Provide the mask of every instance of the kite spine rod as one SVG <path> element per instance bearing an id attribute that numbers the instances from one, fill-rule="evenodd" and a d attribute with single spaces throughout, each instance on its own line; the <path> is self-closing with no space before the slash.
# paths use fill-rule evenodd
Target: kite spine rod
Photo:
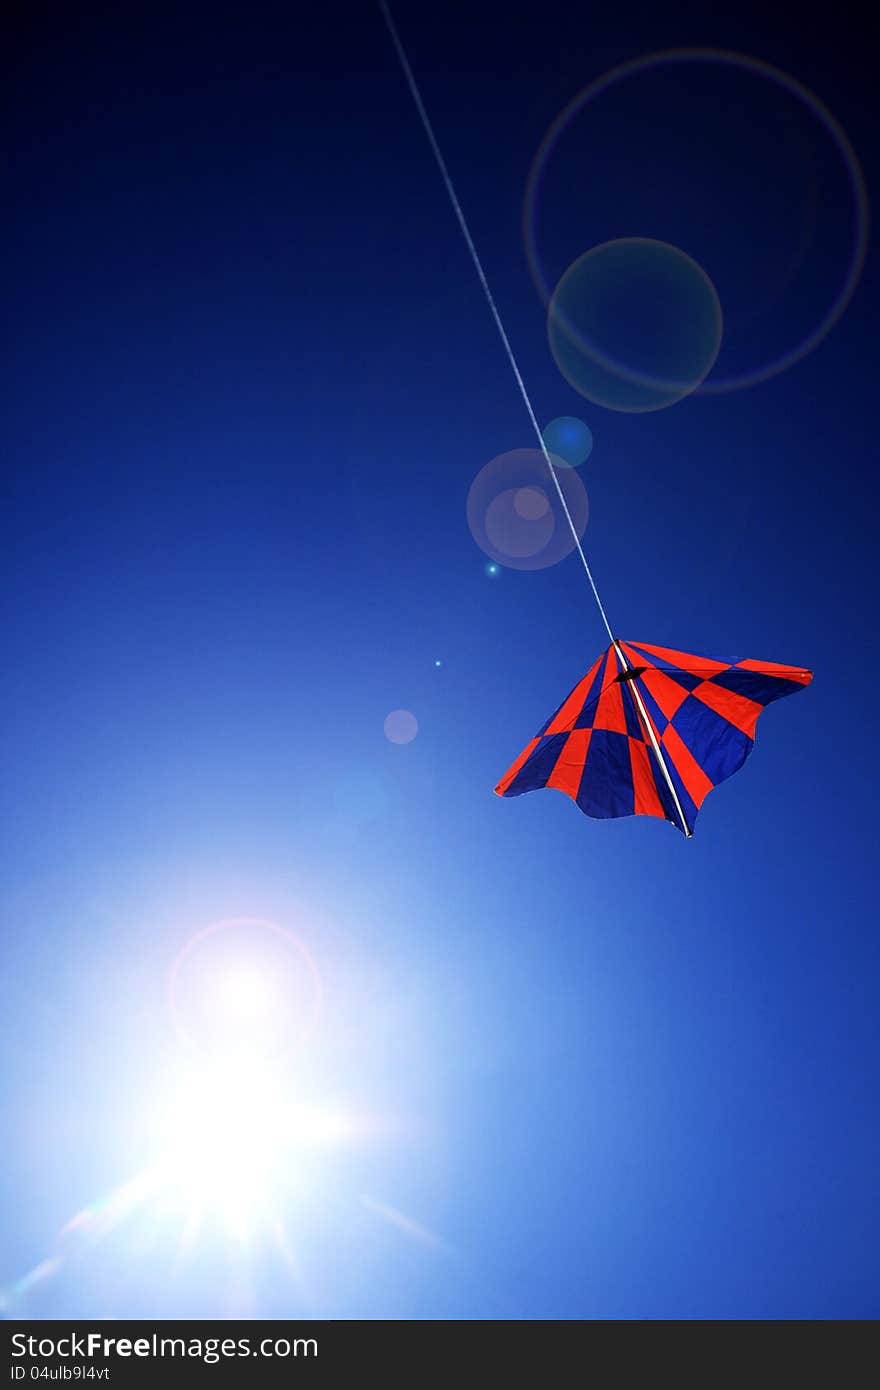
<path id="1" fill-rule="evenodd" d="M 555 488 L 609 638 L 613 644 L 615 639 L 573 519 L 538 423 L 536 415 L 464 214 L 438 143 L 405 51 L 385 0 L 379 0 L 380 8 L 402 70 L 432 150 L 486 299 Z"/>
<path id="2" fill-rule="evenodd" d="M 652 722 L 637 686 L 637 682 L 634 678 L 630 683 L 630 690 L 637 703 L 644 726 L 672 797 L 681 822 L 682 828 L 687 839 L 693 836 L 693 832 L 688 823 L 670 773 Z M 631 669 L 626 657 L 619 642 L 613 638 L 614 648 L 625 670 Z"/>

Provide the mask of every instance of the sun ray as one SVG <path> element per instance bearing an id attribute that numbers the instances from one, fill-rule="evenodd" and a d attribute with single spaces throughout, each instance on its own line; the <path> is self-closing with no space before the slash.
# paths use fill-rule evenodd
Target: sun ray
<path id="1" fill-rule="evenodd" d="M 367 1195 L 363 1195 L 360 1200 L 367 1209 L 383 1218 L 387 1222 L 414 1241 L 439 1252 L 450 1253 L 450 1247 L 442 1238 L 426 1227 L 392 1206 Z"/>

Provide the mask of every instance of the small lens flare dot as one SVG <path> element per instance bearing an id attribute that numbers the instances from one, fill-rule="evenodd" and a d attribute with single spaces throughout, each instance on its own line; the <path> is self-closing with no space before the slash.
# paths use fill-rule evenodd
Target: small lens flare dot
<path id="1" fill-rule="evenodd" d="M 520 518 L 531 521 L 535 521 L 545 517 L 549 510 L 549 501 L 545 492 L 541 488 L 529 486 L 516 490 L 513 500 L 513 506 L 514 510 Z"/>
<path id="2" fill-rule="evenodd" d="M 497 564 L 493 562 L 485 564 L 484 571 L 487 576 L 491 578 L 498 578 L 501 574 L 501 567 Z"/>

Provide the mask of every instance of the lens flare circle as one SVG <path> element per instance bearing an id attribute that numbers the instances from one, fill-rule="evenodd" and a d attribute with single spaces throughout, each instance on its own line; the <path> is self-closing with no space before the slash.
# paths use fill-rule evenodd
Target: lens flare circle
<path id="1" fill-rule="evenodd" d="M 563 559 L 575 549 L 575 540 L 547 467 L 543 451 L 536 448 L 509 451 L 490 460 L 474 478 L 467 497 L 467 520 L 473 539 L 493 563 L 485 567 L 487 575 L 495 578 L 497 565 L 528 572 L 549 567 Z M 579 540 L 583 536 L 589 518 L 589 503 L 585 487 L 576 472 L 558 458 L 551 455 L 562 492 Z"/>
<path id="2" fill-rule="evenodd" d="M 312 1036 L 320 1015 L 323 993 L 321 976 L 314 958 L 302 940 L 288 929 L 271 920 L 253 917 L 220 919 L 192 935 L 174 958 L 168 975 L 167 998 L 175 1034 L 188 1048 L 203 1052 L 231 1045 L 254 1048 L 267 1056 L 298 1049 Z"/>
<path id="3" fill-rule="evenodd" d="M 832 141 L 846 171 L 852 195 L 853 229 L 850 257 L 844 277 L 830 305 L 809 334 L 787 352 L 746 372 L 701 382 L 696 389 L 697 394 L 721 394 L 744 389 L 772 379 L 808 356 L 834 328 L 850 303 L 862 273 L 868 246 L 869 214 L 865 180 L 859 159 L 842 125 L 818 96 L 796 78 L 771 64 L 736 51 L 708 48 L 681 48 L 655 52 L 621 64 L 588 84 L 564 107 L 549 128 L 534 157 L 526 183 L 523 207 L 523 234 L 527 261 L 533 282 L 544 305 L 549 309 L 552 295 L 537 244 L 537 207 L 544 171 L 559 138 L 577 116 L 600 94 L 629 78 L 668 65 L 695 63 L 716 64 L 738 69 L 769 80 L 800 102 L 818 121 Z"/>
<path id="4" fill-rule="evenodd" d="M 413 741 L 418 733 L 419 727 L 417 718 L 412 712 L 406 709 L 394 709 L 384 719 L 384 733 L 389 742 L 398 745 L 404 745 Z"/>
<path id="5" fill-rule="evenodd" d="M 710 372 L 721 346 L 723 319 L 717 292 L 706 272 L 680 248 L 650 238 L 623 238 L 603 243 L 580 256 L 561 277 L 548 309 L 548 338 L 555 361 L 570 385 L 592 402 L 620 412 L 641 413 L 666 408 L 692 393 Z"/>

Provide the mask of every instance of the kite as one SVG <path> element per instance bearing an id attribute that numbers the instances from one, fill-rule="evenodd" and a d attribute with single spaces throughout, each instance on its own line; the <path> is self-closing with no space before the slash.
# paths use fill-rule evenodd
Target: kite
<path id="1" fill-rule="evenodd" d="M 605 628 L 611 644 L 511 766 L 494 790 L 501 796 L 516 796 L 545 786 L 563 791 L 589 816 L 602 819 L 644 814 L 668 820 L 690 838 L 698 810 L 709 791 L 740 769 L 754 746 L 757 719 L 766 705 L 811 683 L 810 670 L 752 660 L 723 661 L 650 644 L 627 642 L 615 638 L 535 410 L 406 53 L 385 0 L 379 0 L 384 20 L 529 418 Z"/>
<path id="2" fill-rule="evenodd" d="M 809 670 L 753 660 L 725 661 L 645 643 L 613 641 L 505 773 L 494 791 L 506 798 L 548 786 L 566 793 L 586 815 L 596 818 L 648 815 L 668 820 L 690 837 L 698 810 L 709 791 L 740 769 L 754 746 L 757 719 L 768 704 L 807 686 L 813 677 Z"/>

